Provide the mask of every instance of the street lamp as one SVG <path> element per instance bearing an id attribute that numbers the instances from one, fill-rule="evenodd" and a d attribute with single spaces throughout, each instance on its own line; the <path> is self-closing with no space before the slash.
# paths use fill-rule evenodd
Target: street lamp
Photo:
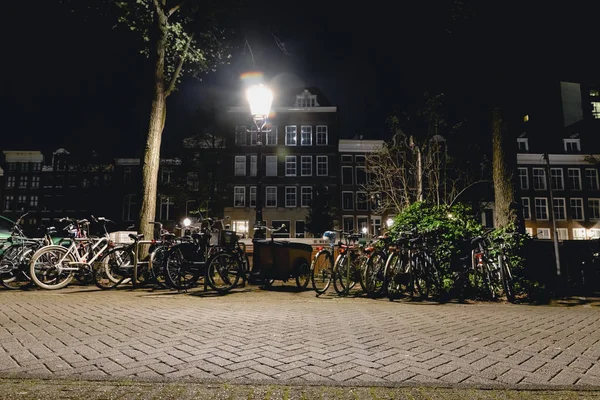
<path id="1" fill-rule="evenodd" d="M 256 197 L 255 206 L 255 218 L 253 239 L 264 239 L 267 233 L 263 230 L 262 199 L 262 190 L 261 186 L 262 180 L 262 164 L 261 153 L 263 142 L 261 137 L 263 132 L 269 132 L 265 130 L 273 99 L 273 94 L 271 90 L 262 84 L 249 87 L 246 92 L 247 100 L 250 106 L 250 110 L 255 125 L 257 129 L 257 169 L 256 173 L 257 177 Z"/>

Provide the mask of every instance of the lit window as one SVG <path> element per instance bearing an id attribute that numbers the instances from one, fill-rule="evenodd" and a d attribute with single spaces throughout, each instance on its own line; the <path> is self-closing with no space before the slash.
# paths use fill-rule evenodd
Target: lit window
<path id="1" fill-rule="evenodd" d="M 599 119 L 600 117 L 600 102 L 591 102 L 592 108 L 592 115 L 595 119 Z"/>
<path id="2" fill-rule="evenodd" d="M 285 145 L 288 146 L 296 146 L 297 144 L 297 127 L 295 126 L 286 126 Z"/>

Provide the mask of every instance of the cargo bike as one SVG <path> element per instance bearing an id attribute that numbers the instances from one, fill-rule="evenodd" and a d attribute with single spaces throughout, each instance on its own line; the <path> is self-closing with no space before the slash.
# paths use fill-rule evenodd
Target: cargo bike
<path id="1" fill-rule="evenodd" d="M 250 283 L 262 284 L 266 288 L 270 288 L 276 280 L 286 282 L 291 279 L 295 280 L 298 289 L 305 289 L 310 281 L 310 261 L 312 258 L 312 246 L 308 244 L 295 242 L 287 240 L 275 240 L 275 234 L 285 232 L 286 228 L 285 223 L 278 228 L 261 226 L 255 228 L 255 239 L 252 240 L 253 246 L 253 256 L 252 269 L 249 279 Z M 256 237 L 265 237 L 264 232 L 270 232 L 270 239 L 256 239 Z"/>

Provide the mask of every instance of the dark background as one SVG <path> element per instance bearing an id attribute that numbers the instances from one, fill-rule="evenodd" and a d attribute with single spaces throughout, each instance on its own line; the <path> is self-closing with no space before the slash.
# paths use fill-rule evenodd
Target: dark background
<path id="1" fill-rule="evenodd" d="M 596 79 L 596 22 L 592 8 L 572 2 L 555 5 L 502 1 L 464 3 L 466 11 L 456 13 L 455 3 L 439 0 L 404 2 L 319 2 L 310 0 L 302 2 L 246 2 L 245 11 L 237 14 L 238 35 L 232 38 L 232 62 L 198 81 L 191 78 L 184 79 L 177 92 L 169 98 L 167 123 L 163 143 L 163 150 L 174 149 L 194 128 L 190 122 L 196 109 L 233 104 L 241 91 L 240 73 L 251 70 L 260 70 L 274 87 L 318 87 L 334 105 L 339 106 L 342 136 L 386 139 L 390 135 L 384 121 L 390 114 L 415 107 L 422 102 L 423 94 L 445 92 L 452 118 L 467 118 L 463 141 L 489 141 L 490 109 L 496 104 L 513 105 L 543 85 L 561 80 Z M 148 121 L 151 87 L 147 60 L 138 53 L 135 35 L 115 25 L 112 17 L 75 14 L 55 0 L 42 2 L 14 2 L 6 12 L 8 21 L 3 49 L 2 100 L 3 120 L 0 142 L 1 149 L 39 149 L 47 152 L 63 146 L 69 150 L 92 149 L 118 156 L 140 155 Z M 277 46 L 274 35 L 285 44 L 288 56 Z M 254 60 L 244 46 L 246 39 L 251 46 Z"/>

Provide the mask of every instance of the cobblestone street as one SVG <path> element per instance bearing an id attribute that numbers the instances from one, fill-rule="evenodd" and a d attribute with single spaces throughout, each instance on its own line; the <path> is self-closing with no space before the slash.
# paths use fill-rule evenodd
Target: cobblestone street
<path id="1" fill-rule="evenodd" d="M 251 286 L 220 297 L 201 292 L 179 294 L 167 291 L 123 290 L 102 292 L 92 287 L 73 287 L 57 291 L 0 291 L 0 377 L 65 377 L 83 379 L 129 379 L 167 381 L 192 379 L 196 382 L 227 382 L 255 384 L 343 385 L 366 386 L 428 385 L 489 387 L 600 387 L 600 308 L 596 305 L 561 307 L 482 303 L 476 305 L 394 302 L 361 298 L 316 297 L 312 291 L 296 292 L 285 289 L 266 291 Z"/>

